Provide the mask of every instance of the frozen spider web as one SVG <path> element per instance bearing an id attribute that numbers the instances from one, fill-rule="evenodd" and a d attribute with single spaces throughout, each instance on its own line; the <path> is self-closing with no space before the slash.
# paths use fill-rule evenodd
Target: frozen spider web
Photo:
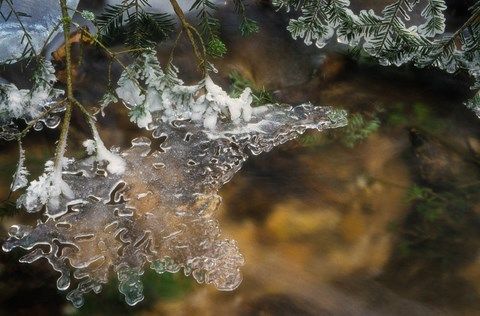
<path id="1" fill-rule="evenodd" d="M 147 266 L 159 273 L 181 271 L 200 283 L 213 284 L 218 290 L 232 290 L 238 287 L 242 280 L 240 269 L 244 261 L 235 241 L 222 238 L 220 229 L 214 214 L 222 200 L 217 191 L 239 171 L 249 154 L 257 155 L 298 136 L 308 129 L 322 130 L 346 125 L 345 113 L 329 107 L 321 107 L 305 104 L 294 107 L 275 105 L 264 106 L 261 111 L 254 111 L 245 121 L 233 121 L 230 116 L 219 116 L 215 124 L 211 124 L 210 116 L 199 116 L 199 121 L 193 118 L 179 119 L 171 115 L 165 120 L 165 109 L 150 112 L 149 125 L 151 136 L 134 139 L 129 150 L 109 152 L 94 134 L 94 140 L 83 143 L 92 157 L 68 163 L 62 174 L 62 181 L 72 194 L 59 194 L 54 208 L 47 203 L 44 210 L 47 220 L 37 222 L 37 226 L 15 225 L 11 227 L 8 240 L 3 245 L 4 252 L 19 247 L 30 252 L 19 260 L 28 264 L 44 257 L 60 275 L 57 285 L 60 290 L 67 290 L 75 283 L 76 287 L 67 294 L 67 298 L 77 307 L 83 306 L 85 294 L 92 291 L 98 293 L 109 280 L 112 271 L 117 275 L 120 291 L 129 305 L 134 305 L 143 299 L 141 277 Z M 212 86 L 217 95 L 201 99 L 212 107 L 216 101 L 233 105 L 233 100 Z M 41 208 L 43 202 L 29 207 L 31 212 Z M 28 195 L 28 191 L 19 202 L 24 205 Z M 243 103 L 244 111 L 249 107 Z"/>

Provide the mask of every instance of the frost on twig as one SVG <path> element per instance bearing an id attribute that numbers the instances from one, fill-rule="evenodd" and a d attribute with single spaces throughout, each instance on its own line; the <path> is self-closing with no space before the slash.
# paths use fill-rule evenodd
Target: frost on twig
<path id="1" fill-rule="evenodd" d="M 106 170 L 110 173 L 120 175 L 125 172 L 125 162 L 120 156 L 115 153 L 113 153 L 106 148 L 98 133 L 93 121 L 91 123 L 93 135 L 93 140 L 90 139 L 83 142 L 84 147 L 89 155 L 95 155 L 91 157 L 98 162 L 107 162 Z M 85 161 L 89 164 L 90 164 L 90 161 Z"/>
<path id="2" fill-rule="evenodd" d="M 84 143 L 88 152 L 96 156 L 70 163 L 63 173 L 64 188 L 70 188 L 72 194 L 55 194 L 58 210 L 35 226 L 15 225 L 10 230 L 8 239 L 2 247 L 6 251 L 19 247 L 30 251 L 20 260 L 27 263 L 44 258 L 61 274 L 57 282 L 59 290 L 67 290 L 73 282 L 74 288 L 66 295 L 77 308 L 84 303 L 84 295 L 92 291 L 98 293 L 114 271 L 119 281 L 119 289 L 128 304 L 134 305 L 143 299 L 141 276 L 147 266 L 159 273 L 182 271 L 200 283 L 212 284 L 220 290 L 234 290 L 241 282 L 240 266 L 245 262 L 234 240 L 222 239 L 220 229 L 214 215 L 221 201 L 217 191 L 242 167 L 249 154 L 257 155 L 298 136 L 308 129 L 322 130 L 346 125 L 345 113 L 328 107 L 315 107 L 309 104 L 295 106 L 268 105 L 250 112 L 248 92 L 238 100 L 243 106 L 237 108 L 226 94 L 211 82 L 206 81 L 206 95 L 194 98 L 195 88 L 182 86 L 177 79 L 168 82 L 157 69 L 139 78 L 157 95 L 148 102 L 146 96 L 140 97 L 144 92 L 130 86 L 134 91 L 128 91 L 126 81 L 118 93 L 124 101 L 128 100 L 132 109 L 141 106 L 149 112 L 148 126 L 152 131 L 151 137 L 133 139 L 131 148 L 117 153 L 105 154 L 103 146 L 95 134 L 94 139 Z M 124 171 L 121 175 L 110 168 L 115 162 L 110 154 L 122 159 Z M 36 184 L 52 182 L 52 173 L 47 172 Z M 208 123 L 211 108 L 218 118 L 215 124 Z M 50 245 L 48 251 L 38 245 Z M 45 199 L 45 195 L 38 195 L 37 200 Z"/>
<path id="3" fill-rule="evenodd" d="M 55 104 L 55 100 L 64 93 L 63 91 L 53 87 L 56 82 L 55 70 L 50 61 L 43 60 L 40 64 L 33 78 L 33 86 L 30 90 L 26 89 L 19 89 L 13 84 L 0 84 L 0 137 L 9 140 L 15 138 L 14 131 L 8 128 L 12 126 L 12 121 L 19 119 L 23 119 L 27 122 L 38 118 L 48 109 Z M 34 127 L 36 129 L 42 129 L 42 123 L 48 127 L 53 128 L 57 127 L 60 121 L 59 117 L 55 116 L 47 116 L 40 119 Z"/>
<path id="4" fill-rule="evenodd" d="M 28 181 L 27 177 L 29 173 L 25 166 L 25 151 L 22 146 L 21 141 L 19 141 L 19 157 L 17 165 L 17 169 L 13 177 L 13 179 L 10 189 L 11 187 L 12 193 L 13 192 L 28 185 Z"/>
<path id="5" fill-rule="evenodd" d="M 36 180 L 31 181 L 24 194 L 17 200 L 17 204 L 24 207 L 29 212 L 38 212 L 43 206 L 47 205 L 46 215 L 58 215 L 61 197 L 72 199 L 74 198 L 74 194 L 67 183 L 62 178 L 61 169 L 55 168 L 53 161 L 50 160 L 45 163 L 45 172 Z"/>
<path id="6" fill-rule="evenodd" d="M 121 75 L 116 92 L 118 96 L 130 109 L 131 121 L 136 123 L 140 128 L 147 128 L 153 121 L 153 115 L 159 116 L 164 122 L 179 119 L 190 119 L 197 122 L 201 122 L 207 129 L 214 130 L 218 120 L 223 119 L 236 123 L 247 122 L 251 119 L 253 113 L 263 111 L 265 108 L 251 108 L 252 98 L 249 87 L 237 98 L 230 97 L 222 88 L 215 84 L 208 75 L 204 80 L 195 85 L 187 86 L 178 78 L 176 68 L 172 66 L 173 71 L 167 72 L 163 71 L 153 51 L 147 51 L 136 62 L 128 67 Z M 206 93 L 201 93 L 204 88 Z"/>

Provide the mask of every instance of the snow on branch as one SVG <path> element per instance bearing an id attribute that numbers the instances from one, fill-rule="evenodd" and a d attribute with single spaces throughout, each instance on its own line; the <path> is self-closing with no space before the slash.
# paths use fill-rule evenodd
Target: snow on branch
<path id="1" fill-rule="evenodd" d="M 48 127 L 53 128 L 57 127 L 59 122 L 59 118 L 55 116 L 48 116 L 42 117 L 46 112 L 55 105 L 57 100 L 64 92 L 53 87 L 56 82 L 55 71 L 50 61 L 44 60 L 39 63 L 38 68 L 33 77 L 33 85 L 31 89 L 20 89 L 12 83 L 0 84 L 0 126 L 2 130 L 0 137 L 6 139 L 10 139 L 15 138 L 14 131 L 10 128 L 15 120 L 22 119 L 28 122 L 39 119 L 34 129 L 42 129 L 42 123 Z"/>
<path id="2" fill-rule="evenodd" d="M 177 119 L 190 119 L 200 122 L 209 129 L 214 129 L 219 119 L 238 123 L 250 121 L 253 113 L 262 111 L 262 108 L 252 108 L 252 96 L 249 87 L 237 98 L 230 97 L 224 90 L 213 82 L 211 78 L 207 75 L 204 80 L 195 85 L 187 86 L 178 78 L 176 69 L 172 66 L 175 71 L 164 72 L 161 68 L 154 51 L 147 51 L 123 72 L 118 82 L 117 95 L 129 108 L 131 121 L 136 123 L 140 128 L 147 128 L 153 121 L 153 116 L 158 116 L 164 121 L 171 121 Z M 104 97 L 104 99 L 116 100 L 116 98 Z"/>
<path id="3" fill-rule="evenodd" d="M 307 46 L 313 43 L 320 48 L 325 46 L 328 41 L 336 35 L 337 42 L 353 47 L 362 48 L 364 52 L 377 58 L 382 66 L 394 65 L 398 66 L 411 62 L 420 67 L 434 66 L 451 73 L 461 70 L 468 72 L 475 80 L 472 89 L 478 90 L 480 86 L 480 22 L 480 5 L 476 4 L 471 9 L 471 18 L 458 30 L 452 34 L 445 34 L 445 19 L 444 12 L 447 8 L 444 0 L 397 0 L 386 6 L 379 16 L 372 10 L 363 10 L 357 15 L 349 7 L 351 2 L 347 0 L 274 0 L 273 4 L 279 9 L 296 10 L 300 11 L 300 16 L 290 20 L 288 28 L 294 38 L 302 38 Z M 411 25 L 411 13 L 419 11 L 425 22 L 419 25 Z M 475 98 L 467 103 L 478 102 Z"/>

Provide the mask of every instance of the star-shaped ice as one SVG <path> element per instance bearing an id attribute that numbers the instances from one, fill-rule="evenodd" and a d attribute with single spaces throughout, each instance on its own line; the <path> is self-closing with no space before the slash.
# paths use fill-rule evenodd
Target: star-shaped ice
<path id="1" fill-rule="evenodd" d="M 131 148 L 116 154 L 122 161 L 121 172 L 111 164 L 117 163 L 110 152 L 71 163 L 61 177 L 73 194 L 59 196 L 55 208 L 46 207 L 47 220 L 38 222 L 35 227 L 16 225 L 9 230 L 10 236 L 2 247 L 6 252 L 18 247 L 31 251 L 20 260 L 29 263 L 44 257 L 61 275 L 56 283 L 60 290 L 67 290 L 73 282 L 78 286 L 66 295 L 77 308 L 83 304 L 85 294 L 91 291 L 98 293 L 109 278 L 110 270 L 115 271 L 119 281 L 119 291 L 123 293 L 128 304 L 134 305 L 143 299 L 141 277 L 147 265 L 158 273 L 183 271 L 187 275 L 191 275 L 200 283 L 212 284 L 220 290 L 234 290 L 243 280 L 239 269 L 245 261 L 234 241 L 223 239 L 214 214 L 221 201 L 217 191 L 239 171 L 249 154 L 257 155 L 298 136 L 308 129 L 322 130 L 346 125 L 345 113 L 328 107 L 318 107 L 308 104 L 296 106 L 267 105 L 261 109 L 251 110 L 247 92 L 236 101 L 243 102 L 242 107 L 235 109 L 235 101 L 214 86 L 206 89 L 208 94 L 201 98 L 187 98 L 191 104 L 185 108 L 178 100 L 185 100 L 185 88 L 172 87 L 167 97 L 158 94 L 167 94 L 165 86 L 159 86 L 155 97 L 163 103 L 160 110 L 152 110 L 152 105 L 141 105 L 149 110 L 147 126 L 152 130 L 151 138 L 142 137 L 133 140 Z M 188 115 L 189 119 L 173 119 L 165 114 L 167 110 L 176 112 L 176 118 Z M 165 102 L 179 91 L 182 97 L 175 102 Z M 91 153 L 95 150 L 91 142 L 86 142 L 87 150 Z M 134 99 L 143 101 L 148 100 L 137 92 Z M 227 119 L 224 112 L 236 112 Z M 47 251 L 39 245 L 50 245 Z M 107 151 L 98 146 L 97 150 Z"/>

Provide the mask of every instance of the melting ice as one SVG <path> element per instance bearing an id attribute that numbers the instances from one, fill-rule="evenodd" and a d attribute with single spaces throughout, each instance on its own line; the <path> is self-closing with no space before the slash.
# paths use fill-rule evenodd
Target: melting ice
<path id="1" fill-rule="evenodd" d="M 296 106 L 267 105 L 255 111 L 250 107 L 248 89 L 240 99 L 231 98 L 207 78 L 205 96 L 194 98 L 187 95 L 198 90 L 184 86 L 179 80 L 169 80 L 173 85 L 159 84 L 162 74 L 158 66 L 145 78 L 130 78 L 148 85 L 145 90 L 155 94 L 155 98 L 147 102 L 148 97 L 118 89 L 120 99 L 136 100 L 141 103 L 135 106 L 149 113 L 148 127 L 152 132 L 150 138 L 142 137 L 133 140 L 131 148 L 111 153 L 100 145 L 99 135 L 94 135 L 94 140 L 85 142 L 85 146 L 92 156 L 69 164 L 63 172 L 62 179 L 73 194 L 60 195 L 54 208 L 47 204 L 44 210 L 47 219 L 34 226 L 16 225 L 10 229 L 8 239 L 3 246 L 4 252 L 19 247 L 30 251 L 19 261 L 29 263 L 44 258 L 61 274 L 56 284 L 61 291 L 71 288 L 66 298 L 79 308 L 84 302 L 84 295 L 92 291 L 98 293 L 114 271 L 119 281 L 119 289 L 128 304 L 134 305 L 143 299 L 141 276 L 147 266 L 159 273 L 181 271 L 201 283 L 212 284 L 220 290 L 234 290 L 242 281 L 240 267 L 245 263 L 235 241 L 222 238 L 221 231 L 214 214 L 222 200 L 217 191 L 239 171 L 249 154 L 258 155 L 298 136 L 308 129 L 322 130 L 346 125 L 345 113 L 328 107 L 318 107 L 308 104 Z M 128 85 L 124 76 L 118 84 L 125 89 Z M 111 166 L 119 164 L 121 159 L 122 173 Z M 164 97 L 168 99 L 168 104 L 152 104 L 153 100 L 165 103 Z M 187 116 L 188 109 L 198 111 Z M 39 245 L 50 245 L 48 251 Z"/>

